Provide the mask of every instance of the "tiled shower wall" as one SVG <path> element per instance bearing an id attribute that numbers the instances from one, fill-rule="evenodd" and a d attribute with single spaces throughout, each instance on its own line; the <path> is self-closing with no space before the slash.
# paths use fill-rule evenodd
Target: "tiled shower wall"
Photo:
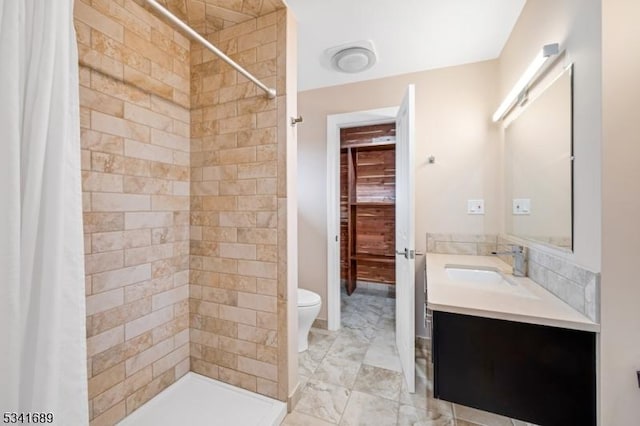
<path id="1" fill-rule="evenodd" d="M 131 0 L 76 0 L 75 13 L 80 65 L 81 131 L 85 234 L 89 395 L 91 425 L 112 425 L 189 371 L 189 332 L 188 328 L 190 107 L 189 69 L 190 44 L 187 39 Z"/>
<path id="2" fill-rule="evenodd" d="M 221 30 L 207 37 L 269 87 L 276 87 L 280 97 L 270 100 L 251 83 L 198 45 L 192 44 L 192 54 L 191 237 L 190 319 L 191 335 L 191 368 L 196 372 L 279 399 L 287 398 L 285 354 L 286 346 L 286 193 L 285 181 L 286 145 L 283 136 L 284 115 L 286 11 L 281 10 Z"/>

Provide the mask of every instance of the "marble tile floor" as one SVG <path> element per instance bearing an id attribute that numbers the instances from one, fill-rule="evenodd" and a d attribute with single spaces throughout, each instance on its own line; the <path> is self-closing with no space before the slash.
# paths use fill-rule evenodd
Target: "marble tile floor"
<path id="1" fill-rule="evenodd" d="M 416 349 L 416 393 L 411 394 L 407 391 L 395 345 L 395 300 L 392 293 L 382 292 L 374 288 L 359 287 L 351 297 L 343 292 L 341 300 L 342 327 L 337 333 L 312 327 L 309 338 L 309 350 L 299 354 L 299 371 L 302 393 L 300 400 L 292 412 L 282 421 L 284 426 L 368 425 L 383 426 L 526 426 L 526 423 L 516 421 L 500 416 L 432 398 L 432 370 L 428 351 Z"/>

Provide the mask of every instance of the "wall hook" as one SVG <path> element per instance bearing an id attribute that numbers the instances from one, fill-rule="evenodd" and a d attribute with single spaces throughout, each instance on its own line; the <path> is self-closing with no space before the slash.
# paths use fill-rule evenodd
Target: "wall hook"
<path id="1" fill-rule="evenodd" d="M 297 125 L 296 124 L 303 122 L 303 120 L 302 116 L 297 116 L 299 117 L 291 117 L 290 121 L 290 125 L 293 127 Z"/>

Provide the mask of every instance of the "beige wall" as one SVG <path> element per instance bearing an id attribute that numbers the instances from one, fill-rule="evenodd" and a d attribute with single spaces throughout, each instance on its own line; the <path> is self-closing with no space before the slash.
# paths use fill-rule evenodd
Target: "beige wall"
<path id="1" fill-rule="evenodd" d="M 600 272 L 601 212 L 600 182 L 601 168 L 601 61 L 600 0 L 537 0 L 527 2 L 499 58 L 500 86 L 501 97 L 507 93 L 539 51 L 546 44 L 559 42 L 561 49 L 566 49 L 566 54 L 558 59 L 558 66 L 574 62 L 574 154 L 576 158 L 574 165 L 574 253 L 568 256 L 568 260 L 596 272 Z"/>
<path id="2" fill-rule="evenodd" d="M 640 392 L 635 372 L 640 369 L 640 288 L 637 265 L 640 254 L 640 226 L 638 222 L 640 207 L 640 167 L 637 162 L 640 157 L 638 106 L 640 63 L 640 28 L 637 21 L 640 16 L 640 3 L 626 0 L 604 0 L 602 10 L 603 50 L 603 92 L 602 233 L 602 256 L 601 317 L 602 330 L 600 342 L 601 396 L 601 426 L 623 426 L 637 424 L 640 417 Z"/>
<path id="3" fill-rule="evenodd" d="M 327 281 L 326 166 L 326 115 L 394 106 L 399 105 L 408 84 L 416 84 L 416 144 L 415 161 L 416 183 L 416 249 L 424 252 L 426 247 L 426 232 L 480 234 L 498 232 L 501 209 L 497 202 L 498 144 L 497 128 L 491 123 L 490 117 L 498 102 L 497 60 L 472 64 L 302 92 L 298 93 L 298 109 L 304 120 L 298 132 L 299 152 L 298 160 L 299 234 L 299 286 L 319 293 L 324 301 L 319 319 L 327 319 Z M 418 262 L 416 278 L 417 335 L 425 335 L 421 318 L 424 299 L 422 292 L 423 263 Z M 466 199 L 485 198 L 485 216 L 466 215 Z M 429 155 L 436 156 L 436 163 L 431 165 L 426 162 Z"/>
<path id="4" fill-rule="evenodd" d="M 281 10 L 231 26 L 210 35 L 210 40 L 267 85 L 277 89 L 279 96 L 270 100 L 250 82 L 200 46 L 192 45 L 191 226 L 190 326 L 192 370 L 196 372 L 249 390 L 283 400 L 288 397 L 287 340 L 287 279 L 286 242 L 287 236 L 286 205 L 287 199 L 285 117 L 278 109 L 286 103 L 286 9 Z"/>
<path id="5" fill-rule="evenodd" d="M 189 92 L 189 40 L 132 1 L 116 3 L 110 0 L 94 0 L 90 3 L 76 0 L 75 11 L 80 67 L 81 130 L 86 264 L 88 363 L 90 415 L 92 425 L 112 425 L 164 389 L 189 370 L 188 292 L 189 262 L 189 140 L 190 133 Z"/>

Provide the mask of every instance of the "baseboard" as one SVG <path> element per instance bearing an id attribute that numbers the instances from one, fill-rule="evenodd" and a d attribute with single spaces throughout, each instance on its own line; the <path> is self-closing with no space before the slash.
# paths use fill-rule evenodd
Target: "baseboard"
<path id="1" fill-rule="evenodd" d="M 295 407 L 301 398 L 303 385 L 302 387 L 299 381 L 298 382 L 294 390 L 288 398 L 287 401 L 287 410 L 289 413 L 292 412 Z"/>
<path id="2" fill-rule="evenodd" d="M 327 330 L 328 328 L 328 321 L 323 319 L 315 319 L 312 325 L 312 328 L 315 328 Z"/>
<path id="3" fill-rule="evenodd" d="M 415 336 L 415 344 L 416 348 L 429 351 L 430 349 L 431 351 L 431 339 L 427 337 L 419 336 Z"/>

